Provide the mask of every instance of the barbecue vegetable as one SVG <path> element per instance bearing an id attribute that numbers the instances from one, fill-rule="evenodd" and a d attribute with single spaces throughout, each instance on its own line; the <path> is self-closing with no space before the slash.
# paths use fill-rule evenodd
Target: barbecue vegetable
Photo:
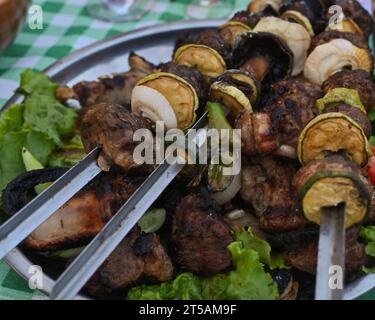
<path id="1" fill-rule="evenodd" d="M 293 54 L 284 41 L 272 33 L 264 32 L 259 32 L 255 33 L 251 32 L 241 36 L 233 52 L 233 56 L 234 68 L 244 70 L 255 74 L 258 80 L 262 82 L 263 85 L 268 85 L 291 74 L 293 63 Z"/>
<path id="2" fill-rule="evenodd" d="M 326 29 L 326 31 L 330 31 L 334 30 L 342 32 L 347 32 L 356 33 L 362 35 L 363 35 L 363 32 L 360 27 L 356 24 L 354 20 L 349 18 L 344 18 L 338 22 L 334 22 L 328 25 Z"/>
<path id="3" fill-rule="evenodd" d="M 195 112 L 199 105 L 199 100 L 196 92 L 192 85 L 182 78 L 170 73 L 159 72 L 150 75 L 140 80 L 133 91 L 132 98 L 132 111 L 142 115 L 154 121 L 165 121 L 165 125 L 167 129 L 176 128 L 185 129 L 190 127 L 194 122 L 196 118 Z M 151 91 L 143 87 L 151 88 Z"/>
<path id="4" fill-rule="evenodd" d="M 372 69 L 372 59 L 371 54 L 368 50 L 359 48 L 355 46 L 350 42 L 344 39 L 335 39 L 327 43 L 320 45 L 313 50 L 306 60 L 304 71 L 304 76 L 310 81 L 320 85 L 328 78 L 335 73 L 347 68 L 356 69 L 362 69 L 370 73 Z"/>
<path id="5" fill-rule="evenodd" d="M 230 21 L 219 27 L 219 29 L 220 33 L 225 40 L 233 46 L 234 46 L 238 37 L 243 34 L 251 31 L 253 29 L 252 28 L 245 24 L 239 21 Z"/>
<path id="6" fill-rule="evenodd" d="M 352 89 L 340 88 L 335 88 L 328 91 L 324 97 L 316 101 L 316 105 L 320 112 L 322 112 L 334 106 L 344 103 L 352 106 L 357 108 L 366 114 L 367 113 L 361 101 L 357 90 Z"/>
<path id="7" fill-rule="evenodd" d="M 235 165 L 233 162 L 228 165 L 223 163 L 221 160 L 226 156 L 224 151 L 221 149 L 220 156 L 220 160 L 218 164 L 211 161 L 208 167 L 207 180 L 208 189 L 212 192 L 212 197 L 221 205 L 226 203 L 233 199 L 239 191 L 241 187 L 241 174 L 229 175 L 224 173 L 225 166 L 228 170 Z M 231 126 L 225 116 L 224 109 L 220 104 L 210 102 L 206 104 L 209 117 L 209 127 L 217 130 L 220 135 L 221 142 L 220 145 L 227 144 L 233 145 L 233 141 L 235 132 L 233 131 Z M 220 130 L 228 130 L 228 141 L 221 135 L 225 134 Z M 228 151 L 231 152 L 231 151 L 228 147 Z M 227 160 L 233 160 L 231 158 Z"/>
<path id="8" fill-rule="evenodd" d="M 151 120 L 154 122 L 160 121 L 164 122 L 164 125 L 167 130 L 179 127 L 178 126 L 176 114 L 172 106 L 162 93 L 156 90 L 151 88 L 144 85 L 137 85 L 132 92 L 132 97 L 131 101 L 132 107 L 132 112 L 133 112 Z"/>
<path id="9" fill-rule="evenodd" d="M 370 13 L 364 8 L 362 6 L 357 0 L 335 0 L 335 4 L 340 6 L 344 13 L 345 17 L 353 19 L 362 30 L 366 37 L 369 37 L 373 30 L 373 19 Z"/>
<path id="10" fill-rule="evenodd" d="M 290 22 L 294 22 L 299 24 L 303 26 L 310 35 L 312 38 L 314 35 L 314 31 L 311 23 L 309 19 L 301 13 L 297 11 L 293 10 L 287 10 L 289 11 L 285 11 L 281 16 L 282 19 L 287 21 Z"/>
<path id="11" fill-rule="evenodd" d="M 197 35 L 186 34 L 177 40 L 175 50 L 173 57 L 173 61 L 178 64 L 181 64 L 190 67 L 197 68 L 205 77 L 207 81 L 212 77 L 217 77 L 225 71 L 230 63 L 231 46 L 220 33 L 218 30 L 207 30 Z"/>
<path id="12" fill-rule="evenodd" d="M 300 135 L 298 147 L 298 157 L 303 166 L 313 160 L 323 158 L 331 152 L 345 152 L 350 158 L 354 162 L 361 166 L 365 166 L 368 162 L 369 157 L 371 157 L 371 150 L 366 137 L 361 127 L 357 123 L 347 116 L 340 113 L 333 112 L 319 115 L 308 124 Z"/>
<path id="13" fill-rule="evenodd" d="M 248 6 L 248 11 L 252 13 L 259 13 L 264 11 L 270 8 L 271 9 L 276 13 L 278 12 L 281 6 L 283 1 L 281 0 L 252 0 Z"/>
<path id="14" fill-rule="evenodd" d="M 326 93 L 330 90 L 336 88 L 342 88 L 353 89 L 357 91 L 359 95 L 361 101 L 368 112 L 370 112 L 375 104 L 375 85 L 369 73 L 360 69 L 355 70 L 344 70 L 336 73 L 331 76 L 322 84 L 322 88 Z"/>
<path id="15" fill-rule="evenodd" d="M 245 71 L 235 70 L 228 70 L 213 81 L 210 90 L 210 100 L 218 102 L 222 104 L 229 109 L 235 116 L 245 109 L 251 111 L 252 111 L 252 106 L 256 104 L 260 96 L 260 86 L 254 75 Z"/>
<path id="16" fill-rule="evenodd" d="M 294 178 L 294 187 L 302 202 L 303 211 L 307 220 L 319 224 L 320 222 L 320 210 L 324 207 L 334 207 L 344 203 L 345 207 L 345 224 L 346 228 L 363 221 L 368 212 L 371 200 L 372 188 L 367 178 L 363 174 L 360 167 L 352 163 L 339 155 L 332 155 L 322 159 L 312 161 L 298 171 Z"/>
<path id="17" fill-rule="evenodd" d="M 166 217 L 166 210 L 162 208 L 157 209 L 157 208 L 149 210 L 145 213 L 141 219 L 140 219 L 137 224 L 142 229 L 140 230 L 146 233 L 152 233 L 157 231 L 161 228 L 165 221 Z"/>
<path id="18" fill-rule="evenodd" d="M 311 37 L 304 27 L 296 23 L 285 21 L 279 18 L 273 17 L 263 17 L 258 23 L 255 27 L 253 31 L 256 32 L 269 32 L 274 34 L 280 37 L 288 46 L 293 53 L 293 68 L 292 75 L 297 75 L 303 71 L 303 67 L 307 56 L 307 50 L 309 49 L 311 41 Z"/>

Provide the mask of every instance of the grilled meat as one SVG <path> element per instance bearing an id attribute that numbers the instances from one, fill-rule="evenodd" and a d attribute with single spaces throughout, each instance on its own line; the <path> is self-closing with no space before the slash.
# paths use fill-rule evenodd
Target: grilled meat
<path id="1" fill-rule="evenodd" d="M 310 52 L 311 52 L 318 46 L 329 42 L 330 41 L 334 39 L 345 39 L 349 41 L 354 45 L 359 48 L 368 49 L 368 43 L 367 41 L 362 35 L 354 33 L 348 32 L 343 32 L 337 31 L 333 30 L 335 31 L 326 31 L 319 34 L 312 39 L 311 47 L 310 48 Z"/>
<path id="2" fill-rule="evenodd" d="M 322 88 L 324 92 L 328 92 L 331 89 L 338 88 L 342 88 L 353 89 L 357 90 L 361 100 L 367 111 L 369 112 L 375 104 L 375 85 L 373 82 L 370 74 L 364 70 L 359 69 L 357 70 L 345 70 L 338 72 L 331 76 L 323 83 Z"/>
<path id="3" fill-rule="evenodd" d="M 175 213 L 172 218 L 172 233 L 171 237 L 176 261 L 182 269 L 200 275 L 207 276 L 215 274 L 225 270 L 231 265 L 231 257 L 227 247 L 233 240 L 229 227 L 222 217 L 212 209 L 202 196 L 194 194 L 190 194 L 184 198 L 178 206 Z"/>
<path id="4" fill-rule="evenodd" d="M 316 116 L 318 111 L 315 105 L 317 99 L 321 98 L 323 94 L 319 87 L 301 78 L 291 78 L 274 83 L 272 89 L 272 95 L 260 113 L 250 113 L 245 111 L 237 120 L 235 127 L 242 130 L 242 135 L 243 153 L 247 155 L 264 154 L 274 153 L 278 155 L 290 158 L 296 158 L 296 152 L 299 135 L 308 122 Z"/>
<path id="5" fill-rule="evenodd" d="M 286 250 L 285 258 L 287 263 L 297 269 L 312 274 L 316 273 L 318 250 L 318 238 L 314 239 L 310 239 L 309 242 L 300 242 L 297 247 L 291 248 Z M 357 240 L 358 236 L 358 228 L 347 230 L 346 244 L 346 248 L 345 271 L 346 275 L 352 274 L 359 270 L 365 262 L 366 256 L 364 245 L 359 243 Z"/>
<path id="6" fill-rule="evenodd" d="M 132 178 L 114 173 L 109 174 L 102 174 L 78 193 L 51 216 L 29 235 L 23 243 L 28 248 L 39 251 L 51 251 L 75 247 L 86 243 L 90 240 L 103 228 L 106 223 L 117 211 L 120 207 L 140 185 L 144 178 L 140 177 Z M 68 170 L 65 168 L 45 168 L 47 169 L 36 170 L 28 172 L 18 177 L 9 184 L 5 190 L 3 196 L 3 209 L 10 214 L 14 214 L 30 201 L 35 195 L 34 187 L 42 183 L 51 182 L 56 180 Z"/>
<path id="7" fill-rule="evenodd" d="M 254 157 L 242 166 L 242 187 L 240 193 L 242 199 L 253 208 L 256 214 L 260 219 L 260 227 L 267 232 L 286 232 L 302 228 L 307 224 L 300 210 L 297 199 L 291 189 L 291 180 L 298 168 L 296 163 L 283 161 L 270 156 L 263 157 Z"/>
<path id="8" fill-rule="evenodd" d="M 150 125 L 146 119 L 130 112 L 123 106 L 116 104 L 106 103 L 102 103 L 97 105 L 92 106 L 86 110 L 81 120 L 80 129 L 83 143 L 87 152 L 98 146 L 102 145 L 102 152 L 98 159 L 98 163 L 104 171 L 108 171 L 112 165 L 116 165 L 126 172 L 140 166 L 134 161 L 133 154 L 134 149 L 138 143 L 133 140 L 133 136 L 136 130 L 141 129 L 151 129 Z"/>
<path id="9" fill-rule="evenodd" d="M 154 234 L 141 235 L 139 227 L 135 227 L 118 246 L 106 260 L 87 283 L 85 289 L 90 295 L 97 296 L 105 296 L 115 290 L 124 289 L 140 280 L 144 278 L 157 282 L 163 282 L 171 280 L 174 274 L 174 267 L 165 249 L 162 245 L 158 236 Z"/>
<path id="10" fill-rule="evenodd" d="M 136 282 L 142 275 L 144 268 L 144 263 L 143 259 L 135 254 L 133 247 L 140 235 L 140 231 L 138 228 L 134 228 L 117 247 L 90 279 L 85 286 L 85 290 L 91 295 L 96 296 L 104 296 L 110 293 L 114 290 L 124 288 Z"/>
<path id="11" fill-rule="evenodd" d="M 115 74 L 109 77 L 102 77 L 95 81 L 82 81 L 73 86 L 76 100 L 79 100 L 81 105 L 84 109 L 90 106 L 100 103 L 114 103 L 126 106 L 130 105 L 131 94 L 133 89 L 138 81 L 149 74 L 151 74 L 157 68 L 154 65 L 135 53 L 130 53 L 128 60 L 130 70 L 126 72 Z"/>
<path id="12" fill-rule="evenodd" d="M 161 245 L 159 236 L 155 234 L 146 234 L 139 237 L 134 246 L 135 253 L 143 259 L 144 265 L 143 276 L 153 281 L 161 282 L 170 281 L 174 274 L 174 267 L 164 247 Z"/>

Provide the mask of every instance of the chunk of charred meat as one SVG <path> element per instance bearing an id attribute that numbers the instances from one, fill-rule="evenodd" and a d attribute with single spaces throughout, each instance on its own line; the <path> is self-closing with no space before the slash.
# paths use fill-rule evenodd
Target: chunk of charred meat
<path id="1" fill-rule="evenodd" d="M 300 243 L 297 247 L 287 249 L 285 255 L 286 263 L 299 270 L 312 274 L 316 273 L 318 249 L 318 238 L 305 242 Z M 350 275 L 360 270 L 361 267 L 365 264 L 366 256 L 364 245 L 358 242 L 358 228 L 352 228 L 347 231 L 346 242 L 346 247 L 345 270 L 346 275 Z"/>
<path id="2" fill-rule="evenodd" d="M 271 16 L 275 15 L 273 10 L 268 7 L 270 9 L 264 10 L 261 12 L 254 13 L 246 11 L 242 11 L 236 12 L 230 21 L 235 21 L 240 22 L 252 28 L 254 28 L 261 18 L 267 16 Z"/>
<path id="3" fill-rule="evenodd" d="M 116 290 L 124 289 L 141 279 L 145 279 L 155 282 L 163 282 L 171 280 L 174 274 L 174 267 L 165 249 L 162 245 L 158 236 L 154 234 L 141 235 L 139 228 L 135 227 L 116 248 L 87 283 L 85 287 L 86 292 L 93 296 L 101 297 L 106 296 Z"/>
<path id="4" fill-rule="evenodd" d="M 261 112 L 252 114 L 245 112 L 237 119 L 235 127 L 242 130 L 242 141 L 243 147 L 242 152 L 247 155 L 264 154 L 268 154 L 273 153 L 279 156 L 294 159 L 297 157 L 297 145 L 299 136 L 305 125 L 318 114 L 318 110 L 315 106 L 316 100 L 322 97 L 323 93 L 320 87 L 300 78 L 290 78 L 275 83 L 272 88 L 272 94 Z"/>
<path id="5" fill-rule="evenodd" d="M 331 40 L 338 39 L 345 39 L 349 41 L 355 46 L 359 48 L 368 49 L 368 43 L 366 39 L 362 35 L 349 32 L 342 32 L 334 30 L 332 31 L 326 31 L 319 34 L 312 39 L 312 41 L 311 46 L 309 51 L 311 52 L 317 47 L 323 44 L 330 42 Z"/>
<path id="6" fill-rule="evenodd" d="M 242 152 L 247 155 L 265 154 L 269 154 L 275 151 L 280 145 L 278 133 L 272 125 L 272 119 L 268 113 L 253 113 L 249 111 L 243 111 L 240 115 L 236 120 L 235 127 L 241 130 L 242 148 Z"/>
<path id="7" fill-rule="evenodd" d="M 184 198 L 178 206 L 175 213 L 172 218 L 172 235 L 171 237 L 176 261 L 182 269 L 200 275 L 207 276 L 215 274 L 225 270 L 231 265 L 231 257 L 227 247 L 233 240 L 230 229 L 224 218 L 214 211 L 206 201 L 200 195 L 190 194 Z"/>
<path id="8" fill-rule="evenodd" d="M 142 275 L 144 268 L 144 263 L 143 259 L 135 254 L 133 247 L 140 235 L 140 231 L 138 228 L 134 228 L 117 247 L 106 260 L 85 285 L 85 289 L 90 295 L 97 296 L 104 296 L 109 294 L 113 291 L 118 289 L 125 288 L 130 285 L 135 283 Z"/>
<path id="9" fill-rule="evenodd" d="M 100 209 L 100 199 L 97 197 L 94 182 L 79 192 L 29 235 L 24 242 L 25 247 L 33 250 L 42 251 L 49 251 L 72 247 L 85 243 L 98 233 L 109 218 Z M 68 169 L 60 168 L 47 168 L 49 169 L 34 170 L 21 175 L 9 183 L 3 194 L 3 209 L 9 214 L 14 214 L 35 197 L 34 187 L 39 184 L 43 183 L 52 182 L 60 177 Z"/>
<path id="10" fill-rule="evenodd" d="M 317 99 L 321 98 L 323 94 L 322 90 L 317 85 L 313 84 L 302 78 L 292 78 L 279 81 L 273 85 L 273 96 L 264 108 L 264 112 L 268 112 L 271 116 L 273 127 L 278 131 L 280 142 L 280 148 L 279 152 L 282 156 L 283 148 L 288 149 L 288 148 L 296 150 L 299 136 L 304 127 L 318 114 L 315 104 Z M 287 156 L 290 154 L 287 151 Z"/>
<path id="11" fill-rule="evenodd" d="M 260 227 L 267 232 L 286 232 L 302 228 L 307 224 L 300 210 L 297 198 L 292 191 L 291 181 L 298 168 L 297 164 L 289 161 L 287 162 L 268 155 L 263 157 L 254 157 L 242 166 L 242 187 L 240 193 L 242 199 L 253 208 L 256 214 L 260 219 Z"/>
<path id="12" fill-rule="evenodd" d="M 133 89 L 138 81 L 144 77 L 152 73 L 156 68 L 154 65 L 132 52 L 129 56 L 128 62 L 130 67 L 129 71 L 122 73 L 115 74 L 109 77 L 102 77 L 95 81 L 82 81 L 73 86 L 75 97 L 80 103 L 83 108 L 85 108 L 100 103 L 114 103 L 126 106 L 130 105 L 131 95 Z M 67 94 L 63 90 L 62 93 Z"/>
<path id="13" fill-rule="evenodd" d="M 144 277 L 154 282 L 163 282 L 171 280 L 174 274 L 174 267 L 168 254 L 163 246 L 161 245 L 159 236 L 155 234 L 144 234 L 137 240 L 134 246 L 135 253 L 143 259 L 144 263 L 143 277 Z"/>
<path id="14" fill-rule="evenodd" d="M 152 129 L 146 119 L 130 112 L 124 107 L 118 104 L 104 103 L 89 107 L 80 120 L 80 129 L 83 143 L 87 152 L 98 146 L 102 146 L 102 151 L 98 159 L 98 162 L 103 171 L 109 171 L 110 166 L 115 165 L 127 172 L 140 166 L 134 161 L 133 154 L 134 149 L 138 143 L 133 140 L 134 133 L 139 129 Z"/>
<path id="15" fill-rule="evenodd" d="M 116 213 L 119 208 L 139 186 L 144 178 L 131 178 L 121 175 L 117 175 L 112 174 L 102 174 L 78 193 L 51 216 L 29 235 L 24 242 L 25 247 L 33 250 L 42 251 L 51 251 L 75 247 L 86 243 L 96 235 L 103 227 L 108 220 Z M 35 197 L 34 187 L 42 183 L 53 182 L 68 170 L 64 168 L 47 168 L 45 169 L 31 171 L 21 175 L 11 182 L 4 191 L 3 196 L 3 209 L 9 214 L 14 214 Z"/>
<path id="16" fill-rule="evenodd" d="M 332 89 L 337 88 L 344 88 L 357 90 L 362 103 L 368 112 L 370 111 L 375 104 L 375 85 L 373 82 L 370 74 L 364 70 L 359 69 L 357 70 L 345 70 L 338 72 L 331 76 L 322 84 L 322 88 L 325 93 Z"/>

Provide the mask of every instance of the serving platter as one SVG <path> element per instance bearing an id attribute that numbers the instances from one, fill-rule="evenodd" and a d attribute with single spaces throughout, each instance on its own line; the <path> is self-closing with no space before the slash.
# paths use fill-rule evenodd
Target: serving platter
<path id="1" fill-rule="evenodd" d="M 93 80 L 101 76 L 113 73 L 126 71 L 128 67 L 127 59 L 130 52 L 134 51 L 155 64 L 171 60 L 174 43 L 178 36 L 185 31 L 198 32 L 204 29 L 217 27 L 224 22 L 220 20 L 205 20 L 203 21 L 191 21 L 170 23 L 162 25 L 148 27 L 119 35 L 115 37 L 98 42 L 77 51 L 58 61 L 44 71 L 54 80 L 62 84 L 72 85 L 82 80 Z M 54 281 L 62 270 L 51 265 L 47 260 L 16 248 L 8 254 L 5 260 L 20 276 L 27 280 L 33 273 L 30 267 L 34 265 L 41 265 L 43 269 L 43 287 L 41 291 L 48 295 L 51 293 Z M 375 287 L 375 274 L 360 278 L 346 287 L 344 296 L 346 300 L 354 299 Z M 12 104 L 22 102 L 23 96 L 15 93 L 6 104 L 3 109 L 9 108 Z M 77 299 L 85 299 L 85 296 L 77 296 Z"/>

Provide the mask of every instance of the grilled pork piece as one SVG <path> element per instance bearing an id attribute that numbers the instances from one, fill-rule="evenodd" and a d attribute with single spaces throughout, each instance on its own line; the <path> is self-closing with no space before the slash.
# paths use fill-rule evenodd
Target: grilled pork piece
<path id="1" fill-rule="evenodd" d="M 286 250 L 285 258 L 287 263 L 297 269 L 312 274 L 316 273 L 318 249 L 318 237 L 315 237 L 315 239 L 311 239 L 307 242 L 302 241 L 297 246 Z M 352 274 L 359 270 L 365 263 L 366 259 L 366 255 L 364 245 L 358 242 L 358 228 L 352 228 L 347 231 L 346 242 L 346 248 L 345 271 L 346 275 Z"/>
<path id="2" fill-rule="evenodd" d="M 144 77 L 152 73 L 157 68 L 154 65 L 135 53 L 131 53 L 129 56 L 128 61 L 130 68 L 127 72 L 115 74 L 113 76 L 100 78 L 96 81 L 82 81 L 73 86 L 73 89 L 75 94 L 75 98 L 80 101 L 81 106 L 84 108 L 103 102 L 110 103 L 114 103 L 126 106 L 130 105 L 131 93 L 137 82 Z"/>
<path id="3" fill-rule="evenodd" d="M 136 130 L 141 129 L 151 129 L 150 125 L 146 119 L 130 112 L 124 107 L 118 104 L 104 103 L 100 103 L 87 109 L 81 120 L 80 129 L 83 143 L 87 152 L 98 146 L 102 146 L 102 152 L 98 158 L 98 162 L 103 171 L 108 171 L 112 165 L 116 165 L 124 171 L 127 172 L 139 166 L 134 160 L 133 153 L 134 149 L 138 143 L 133 140 L 133 136 Z"/>
<path id="4" fill-rule="evenodd" d="M 135 227 L 112 253 L 86 284 L 85 289 L 90 295 L 97 296 L 105 296 L 115 290 L 123 289 L 135 283 L 143 277 L 154 282 L 163 282 L 171 280 L 174 274 L 174 267 L 165 249 L 160 242 L 159 237 L 155 234 L 151 234 L 141 235 L 138 227 Z"/>
<path id="5" fill-rule="evenodd" d="M 206 276 L 215 274 L 225 270 L 231 265 L 231 257 L 227 247 L 233 240 L 231 233 L 230 228 L 221 216 L 212 209 L 209 202 L 200 195 L 191 194 L 183 198 L 178 206 L 175 213 L 172 218 L 172 235 L 171 237 L 176 261 L 183 270 Z"/>
<path id="6" fill-rule="evenodd" d="M 24 242 L 24 246 L 30 249 L 40 251 L 51 251 L 75 247 L 86 243 L 98 233 L 109 219 L 116 213 L 118 209 L 140 185 L 144 178 L 140 177 L 132 178 L 113 173 L 109 174 L 102 174 L 78 193 L 51 216 L 29 235 Z M 8 214 L 14 214 L 31 200 L 35 196 L 34 187 L 40 183 L 53 182 L 66 172 L 66 168 L 46 168 L 46 169 L 30 171 L 18 177 L 9 184 L 5 190 L 3 195 L 4 209 Z"/>
<path id="7" fill-rule="evenodd" d="M 275 83 L 272 88 L 272 93 L 270 98 L 261 112 L 251 114 L 247 111 L 240 115 L 236 122 L 235 127 L 242 130 L 242 135 L 243 153 L 247 155 L 266 154 L 273 153 L 277 155 L 293 159 L 296 158 L 296 151 L 299 135 L 307 123 L 317 115 L 318 111 L 315 105 L 317 99 L 322 97 L 323 93 L 319 86 L 313 84 L 301 78 L 289 78 Z"/>
<path id="8" fill-rule="evenodd" d="M 299 229 L 304 227 L 306 222 L 300 210 L 297 198 L 292 191 L 291 180 L 298 168 L 297 164 L 290 161 L 284 161 L 271 156 L 259 156 L 252 158 L 242 166 L 242 187 L 240 193 L 241 198 L 254 209 L 256 214 L 260 219 L 260 227 L 267 232 L 286 232 Z"/>

